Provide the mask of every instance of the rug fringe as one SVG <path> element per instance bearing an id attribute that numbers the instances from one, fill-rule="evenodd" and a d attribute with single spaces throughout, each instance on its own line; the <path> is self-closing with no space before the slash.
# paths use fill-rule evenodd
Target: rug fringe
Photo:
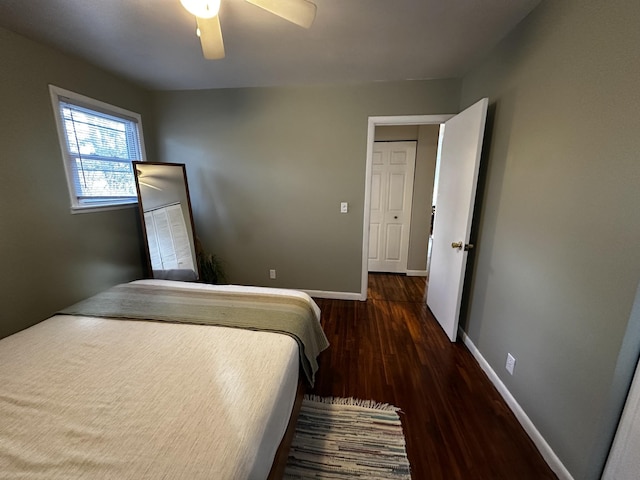
<path id="1" fill-rule="evenodd" d="M 351 397 L 322 397 L 317 395 L 307 394 L 304 397 L 305 400 L 318 403 L 341 405 L 354 406 L 378 410 L 400 412 L 398 413 L 403 413 L 400 408 L 390 404 L 389 403 L 377 402 L 373 400 L 364 400 Z"/>

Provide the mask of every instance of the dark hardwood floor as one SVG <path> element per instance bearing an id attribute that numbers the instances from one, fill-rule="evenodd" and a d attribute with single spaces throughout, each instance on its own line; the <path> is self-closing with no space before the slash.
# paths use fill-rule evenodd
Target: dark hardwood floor
<path id="1" fill-rule="evenodd" d="M 485 479 L 497 480 L 556 479 L 554 475 L 499 394 L 463 344 L 450 342 L 425 305 L 425 278 L 390 274 L 369 274 L 368 302 L 316 299 L 322 311 L 322 322 L 331 346 L 321 354 L 315 388 L 309 392 L 324 396 L 354 397 L 390 403 L 402 408 L 401 417 L 406 438 L 408 455 L 414 480 L 462 479 L 466 480 Z"/>

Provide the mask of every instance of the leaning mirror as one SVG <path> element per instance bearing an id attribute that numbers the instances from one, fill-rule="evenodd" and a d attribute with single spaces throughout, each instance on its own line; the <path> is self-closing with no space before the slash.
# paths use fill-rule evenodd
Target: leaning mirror
<path id="1" fill-rule="evenodd" d="M 199 278 L 194 240 L 195 236 L 185 168 L 184 164 L 143 162 L 133 162 L 139 206 L 145 241 L 150 276 L 154 278 L 189 281 L 194 281 Z"/>

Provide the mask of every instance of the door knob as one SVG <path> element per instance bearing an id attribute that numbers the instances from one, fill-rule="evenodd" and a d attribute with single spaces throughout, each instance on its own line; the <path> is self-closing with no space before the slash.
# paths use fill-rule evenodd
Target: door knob
<path id="1" fill-rule="evenodd" d="M 463 248 L 463 242 L 453 242 L 451 245 L 452 248 L 460 250 Z"/>
<path id="2" fill-rule="evenodd" d="M 398 219 L 398 216 L 394 216 L 394 219 Z"/>
<path id="3" fill-rule="evenodd" d="M 474 244 L 465 244 L 464 249 L 466 251 L 468 251 L 474 248 Z"/>

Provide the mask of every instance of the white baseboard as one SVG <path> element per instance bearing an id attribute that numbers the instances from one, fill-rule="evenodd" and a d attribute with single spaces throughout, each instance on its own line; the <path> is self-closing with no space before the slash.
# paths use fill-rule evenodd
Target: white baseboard
<path id="1" fill-rule="evenodd" d="M 560 480 L 573 480 L 572 476 L 538 430 L 522 408 L 515 399 L 493 369 L 480 352 L 465 332 L 461 329 L 458 330 L 463 341 L 482 369 L 489 378 L 514 414 L 516 418 L 530 437 L 551 469 L 553 470 Z"/>
<path id="2" fill-rule="evenodd" d="M 407 270 L 406 273 L 407 276 L 412 276 L 427 277 L 428 275 L 428 271 L 426 270 Z"/>
<path id="3" fill-rule="evenodd" d="M 344 292 L 325 291 L 311 290 L 301 290 L 309 295 L 309 296 L 317 298 L 333 299 L 344 300 L 349 300 L 358 301 L 363 299 L 360 293 Z"/>

